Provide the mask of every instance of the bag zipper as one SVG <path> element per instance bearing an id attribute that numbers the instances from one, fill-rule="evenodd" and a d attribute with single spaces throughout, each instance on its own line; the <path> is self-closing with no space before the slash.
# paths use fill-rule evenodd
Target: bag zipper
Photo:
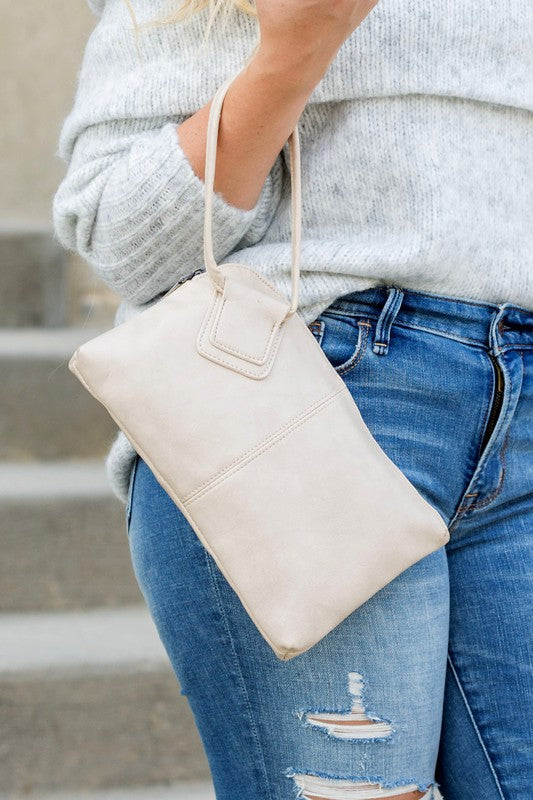
<path id="1" fill-rule="evenodd" d="M 198 274 L 205 271 L 203 268 L 198 268 L 182 277 L 172 286 L 165 292 L 163 296 L 165 296 L 169 294 L 180 285 L 187 281 L 191 279 Z"/>
<path id="2" fill-rule="evenodd" d="M 491 353 L 488 354 L 494 369 L 496 380 L 496 386 L 493 401 L 482 442 L 481 447 L 481 452 L 483 451 L 491 436 L 496 425 L 497 420 L 501 410 L 504 392 L 504 387 L 503 372 L 497 360 Z"/>

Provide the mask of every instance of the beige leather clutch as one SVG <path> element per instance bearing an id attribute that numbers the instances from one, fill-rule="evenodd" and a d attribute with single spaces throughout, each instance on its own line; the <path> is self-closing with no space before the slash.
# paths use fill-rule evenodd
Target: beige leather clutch
<path id="1" fill-rule="evenodd" d="M 292 197 L 292 293 L 290 302 L 257 272 L 242 263 L 215 264 L 212 245 L 212 198 L 219 120 L 224 96 L 235 75 L 221 84 L 211 103 L 206 146 L 204 244 L 205 270 L 176 285 L 144 312 L 79 346 L 68 365 L 89 392 L 104 406 L 172 498 L 239 597 L 259 631 L 280 659 L 287 660 L 309 649 L 366 600 L 406 568 L 446 543 L 450 537 L 442 516 L 421 495 L 371 436 L 349 391 L 297 311 L 301 222 L 300 146 L 297 125 L 289 138 Z"/>

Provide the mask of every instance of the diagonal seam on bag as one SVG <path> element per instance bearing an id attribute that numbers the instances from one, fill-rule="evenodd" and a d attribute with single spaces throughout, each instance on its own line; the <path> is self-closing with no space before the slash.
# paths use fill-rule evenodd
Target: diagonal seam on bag
<path id="1" fill-rule="evenodd" d="M 184 505 L 190 506 L 209 491 L 231 476 L 287 436 L 313 416 L 322 410 L 335 400 L 342 392 L 349 391 L 345 384 L 333 393 L 321 398 L 295 417 L 291 419 L 276 431 L 247 451 L 195 489 L 181 500 Z"/>

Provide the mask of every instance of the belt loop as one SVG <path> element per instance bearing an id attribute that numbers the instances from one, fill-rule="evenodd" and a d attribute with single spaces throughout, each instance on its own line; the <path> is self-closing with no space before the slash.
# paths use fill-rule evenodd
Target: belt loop
<path id="1" fill-rule="evenodd" d="M 500 355 L 503 336 L 503 332 L 505 329 L 502 319 L 506 310 L 510 303 L 505 302 L 498 304 L 498 310 L 492 315 L 489 331 L 489 347 L 491 352 L 496 356 Z"/>
<path id="2" fill-rule="evenodd" d="M 384 355 L 388 353 L 391 327 L 398 312 L 403 298 L 403 290 L 393 285 L 388 288 L 388 296 L 379 316 L 376 327 L 373 348 L 373 352 L 379 355 Z"/>

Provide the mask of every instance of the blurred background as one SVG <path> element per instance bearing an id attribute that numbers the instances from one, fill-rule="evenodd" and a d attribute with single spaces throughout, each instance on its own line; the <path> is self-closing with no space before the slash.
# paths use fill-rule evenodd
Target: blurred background
<path id="1" fill-rule="evenodd" d="M 87 264 L 63 251 L 52 235 L 51 201 L 65 169 L 56 154 L 60 127 L 71 106 L 85 43 L 96 21 L 83 0 L 26 0 L 22 3 L 0 0 L 1 25 L 0 71 L 4 101 L 0 139 L 0 627 L 0 799 L 6 798 L 171 800 L 214 798 L 208 783 L 209 772 L 190 709 L 169 664 L 132 572 L 123 505 L 110 493 L 103 461 L 117 430 L 112 420 L 66 367 L 77 346 L 112 326 L 118 298 L 95 278 Z"/>

